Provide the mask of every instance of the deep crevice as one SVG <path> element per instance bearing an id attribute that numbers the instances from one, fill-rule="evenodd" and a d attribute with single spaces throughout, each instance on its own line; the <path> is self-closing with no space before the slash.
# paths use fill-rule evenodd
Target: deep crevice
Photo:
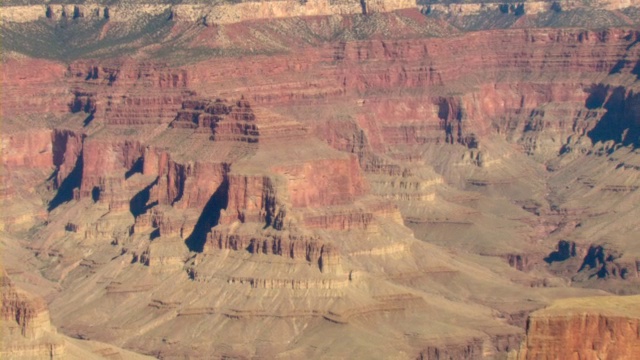
<path id="1" fill-rule="evenodd" d="M 201 214 L 192 232 L 185 241 L 186 244 L 190 251 L 202 252 L 205 244 L 207 235 L 212 227 L 216 226 L 219 222 L 221 210 L 226 208 L 228 204 L 228 181 L 226 175 L 223 181 L 205 205 Z"/>
<path id="2" fill-rule="evenodd" d="M 141 173 L 143 172 L 143 168 L 144 162 L 143 157 L 139 157 L 132 165 L 130 169 L 125 173 L 125 179 L 127 179 L 134 175 L 136 173 Z M 155 182 L 157 183 L 157 179 Z"/>
<path id="3" fill-rule="evenodd" d="M 76 161 L 76 163 L 73 169 L 69 174 L 62 182 L 59 186 L 56 194 L 53 199 L 49 202 L 48 211 L 52 211 L 60 205 L 73 199 L 74 189 L 79 188 L 81 184 L 82 179 L 83 167 L 83 155 L 84 154 L 80 153 Z"/>
<path id="4" fill-rule="evenodd" d="M 625 67 L 628 63 L 628 61 L 626 60 L 620 60 L 616 62 L 616 63 L 610 71 L 609 74 L 617 74 L 621 72 Z"/>
<path id="5" fill-rule="evenodd" d="M 602 102 L 601 107 L 607 110 L 606 112 L 592 130 L 587 134 L 593 143 L 611 141 L 611 140 L 624 146 L 632 145 L 636 146 L 640 145 L 639 137 L 640 135 L 640 125 L 635 122 L 638 115 L 632 104 L 640 99 L 637 99 L 640 95 L 631 93 L 627 95 L 623 87 L 617 87 L 610 90 L 606 87 L 604 91 L 600 88 L 596 89 L 588 99 L 586 104 L 588 108 L 593 108 Z"/>
<path id="6" fill-rule="evenodd" d="M 363 15 L 367 15 L 367 7 L 366 0 L 360 0 L 360 4 L 362 9 L 362 13 Z"/>
<path id="7" fill-rule="evenodd" d="M 147 210 L 156 205 L 156 203 L 147 204 L 150 198 L 150 190 L 159 182 L 157 177 L 152 183 L 147 186 L 135 195 L 134 195 L 130 201 L 130 211 L 135 218 L 147 212 Z"/>
<path id="8" fill-rule="evenodd" d="M 576 243 L 562 240 L 558 242 L 556 251 L 551 252 L 548 256 L 544 258 L 544 261 L 550 264 L 554 262 L 561 262 L 577 255 L 576 250 Z"/>
<path id="9" fill-rule="evenodd" d="M 87 127 L 93 121 L 95 117 L 95 111 L 92 111 L 85 119 L 83 122 L 83 127 Z"/>
<path id="10" fill-rule="evenodd" d="M 640 60 L 639 60 L 631 71 L 632 74 L 636 75 L 637 78 L 640 79 Z"/>
<path id="11" fill-rule="evenodd" d="M 91 192 L 92 199 L 94 202 L 94 203 L 98 201 L 100 198 L 100 192 L 101 192 L 99 187 L 95 186 L 94 186 Z"/>

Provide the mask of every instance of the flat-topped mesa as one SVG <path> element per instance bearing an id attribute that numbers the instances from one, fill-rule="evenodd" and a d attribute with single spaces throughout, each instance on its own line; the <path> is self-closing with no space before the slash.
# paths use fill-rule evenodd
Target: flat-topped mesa
<path id="1" fill-rule="evenodd" d="M 515 6 L 508 7 L 504 2 L 483 2 L 479 1 L 466 3 L 434 4 L 424 5 L 425 10 L 428 8 L 431 13 L 435 11 L 456 16 L 475 15 L 484 12 L 492 12 L 532 14 L 537 14 L 552 11 L 563 11 L 587 8 L 596 8 L 610 10 L 616 10 L 631 7 L 636 7 L 640 6 L 640 1 L 636 0 L 610 1 L 603 1 L 598 3 L 597 6 L 590 6 L 581 1 L 569 0 L 559 0 L 557 1 L 522 1 L 520 10 Z"/>
<path id="2" fill-rule="evenodd" d="M 191 128 L 201 132 L 212 132 L 211 140 L 218 141 L 239 141 L 251 143 L 287 138 L 294 138 L 305 135 L 307 131 L 300 123 L 284 118 L 265 110 L 254 111 L 248 101 L 242 99 L 232 103 L 219 99 L 214 100 L 188 100 L 183 102 L 182 110 L 179 111 L 177 117 L 171 122 L 170 127 L 177 128 Z"/>
<path id="3" fill-rule="evenodd" d="M 606 296 L 600 297 L 564 299 L 555 302 L 552 306 L 532 313 L 527 321 L 527 333 L 526 338 L 522 345 L 518 358 L 522 360 L 531 359 L 554 358 L 569 359 L 573 358 L 586 359 L 636 359 L 640 357 L 640 339 L 638 335 L 640 331 L 639 296 Z"/>
<path id="4" fill-rule="evenodd" d="M 320 207 L 346 204 L 350 203 L 358 197 L 366 193 L 368 186 L 362 175 L 356 156 L 350 156 L 343 159 L 324 159 L 312 161 L 301 164 L 284 165 L 274 167 L 275 172 L 283 175 L 287 180 L 287 188 L 292 208 L 316 208 Z"/>
<path id="5" fill-rule="evenodd" d="M 416 8 L 419 4 L 414 0 L 371 0 L 367 1 L 349 0 L 310 0 L 306 1 L 290 0 L 273 0 L 267 1 L 222 2 L 217 4 L 185 3 L 173 5 L 160 2 L 139 4 L 134 7 L 128 4 L 110 4 L 106 2 L 94 4 L 59 4 L 20 6 L 5 6 L 0 18 L 0 22 L 11 22 L 24 23 L 46 18 L 52 20 L 80 20 L 128 22 L 144 16 L 156 16 L 167 14 L 167 18 L 174 21 L 201 22 L 207 24 L 227 24 L 250 20 L 312 16 L 383 13 L 403 9 Z M 598 2 L 596 6 L 586 4 L 582 1 L 568 0 L 556 1 L 523 1 L 519 11 L 516 6 L 505 7 L 503 2 L 484 2 L 441 4 L 424 2 L 423 11 L 429 13 L 436 12 L 458 16 L 473 15 L 485 12 L 536 14 L 551 11 L 591 8 L 614 10 L 640 6 L 640 1 L 634 0 Z"/>
<path id="6" fill-rule="evenodd" d="M 127 4 L 108 5 L 104 4 L 58 4 L 4 7 L 0 22 L 14 22 L 21 23 L 35 21 L 40 19 L 61 20 L 81 20 L 125 22 L 129 22 L 141 17 L 167 14 L 167 20 L 191 22 L 203 22 L 207 24 L 229 24 L 249 20 L 281 18 L 308 16 L 363 14 L 374 12 L 388 12 L 400 9 L 415 8 L 416 4 L 414 0 L 375 0 L 364 2 L 356 0 L 310 0 L 303 2 L 296 0 L 276 0 L 274 1 L 248 1 L 236 3 L 200 4 L 191 4 L 187 3 L 176 5 L 157 3 L 138 4 L 134 7 Z"/>

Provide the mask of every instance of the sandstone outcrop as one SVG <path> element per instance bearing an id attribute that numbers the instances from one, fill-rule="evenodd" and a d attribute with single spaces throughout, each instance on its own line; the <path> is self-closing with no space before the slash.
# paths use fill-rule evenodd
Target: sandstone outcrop
<path id="1" fill-rule="evenodd" d="M 596 359 L 601 358 L 632 359 L 637 358 L 640 350 L 640 341 L 637 336 L 639 323 L 638 312 L 638 296 L 629 296 L 627 297 L 598 297 L 560 300 L 549 307 L 531 314 L 528 321 L 526 338 L 520 351 L 518 359 L 540 359 L 565 358 Z"/>
<path id="2" fill-rule="evenodd" d="M 185 2 L 181 4 L 167 4 L 162 1 L 150 1 L 135 8 L 126 4 L 111 4 L 107 2 L 92 4 L 58 4 L 23 6 L 6 6 L 0 21 L 20 23 L 31 22 L 41 19 L 60 20 L 75 20 L 84 19 L 98 21 L 130 22 L 138 18 L 169 13 L 168 18 L 175 21 L 200 22 L 207 25 L 214 24 L 226 24 L 252 20 L 265 19 L 318 16 L 381 13 L 404 9 L 418 8 L 419 3 L 421 11 L 427 14 L 438 13 L 455 16 L 465 16 L 492 13 L 510 13 L 520 16 L 525 14 L 534 15 L 546 12 L 576 10 L 595 8 L 615 11 L 627 8 L 640 6 L 637 0 L 599 2 L 597 7 L 575 0 L 545 1 L 524 1 L 518 4 L 522 7 L 516 12 L 516 6 L 510 7 L 501 2 L 451 3 L 443 4 L 426 2 L 420 3 L 404 0 L 372 0 L 363 2 L 344 0 L 340 1 L 312 0 L 302 2 L 294 0 L 273 0 L 271 1 L 250 1 L 235 3 L 202 4 Z"/>
<path id="3" fill-rule="evenodd" d="M 358 357 L 483 358 L 513 356 L 522 338 L 527 314 L 561 297 L 640 292 L 640 250 L 636 242 L 638 207 L 638 60 L 640 35 L 631 16 L 635 2 L 607 3 L 604 10 L 563 1 L 561 11 L 546 8 L 554 3 L 528 2 L 504 13 L 498 4 L 456 4 L 419 7 L 403 1 L 331 2 L 266 1 L 210 5 L 149 3 L 134 11 L 126 4 L 56 4 L 3 11 L 3 36 L 10 52 L 3 62 L 1 207 L 2 229 L 22 239 L 20 259 L 38 271 L 61 288 L 47 293 L 53 323 L 63 334 L 99 340 L 163 358 L 197 357 L 270 358 Z M 602 315 L 559 320 L 533 316 L 520 356 L 542 357 L 561 345 L 535 333 L 568 335 L 576 326 L 589 338 L 627 332 Z M 599 12 L 594 27 L 539 27 L 541 21 L 575 21 L 591 15 Z M 582 355 L 618 355 L 611 346 L 595 342 Z M 495 16 L 502 30 L 463 31 Z M 69 37 L 69 45 L 59 49 L 56 40 Z M 43 41 L 38 48 L 23 32 Z M 15 327 L 31 323 L 19 315 Z M 29 306 L 22 314 L 38 314 Z"/>

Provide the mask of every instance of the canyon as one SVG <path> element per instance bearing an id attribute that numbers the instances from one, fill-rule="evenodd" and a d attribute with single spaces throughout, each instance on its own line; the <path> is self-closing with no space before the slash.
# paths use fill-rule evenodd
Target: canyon
<path id="1" fill-rule="evenodd" d="M 640 162 L 640 2 L 601 2 L 443 3 L 395 1 L 284 1 L 190 2 L 22 4 L 14 0 L 1 5 L 2 67 L 0 215 L 3 357 L 14 358 L 275 358 L 496 359 L 587 358 L 633 359 L 639 355 L 638 316 L 640 285 L 639 200 Z"/>

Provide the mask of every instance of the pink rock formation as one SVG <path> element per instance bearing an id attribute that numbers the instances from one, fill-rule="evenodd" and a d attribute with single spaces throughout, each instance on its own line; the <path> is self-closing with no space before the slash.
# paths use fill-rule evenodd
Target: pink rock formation
<path id="1" fill-rule="evenodd" d="M 639 32 L 633 27 L 600 30 L 562 29 L 506 29 L 425 37 L 436 26 L 440 35 L 455 30 L 448 24 L 408 10 L 392 13 L 223 24 L 188 25 L 180 20 L 161 19 L 160 44 L 146 46 L 145 39 L 136 40 L 142 48 L 131 56 L 103 59 L 100 51 L 64 66 L 53 61 L 11 58 L 3 64 L 3 118 L 10 118 L 12 129 L 3 136 L 1 205 L 9 210 L 2 218 L 3 230 L 23 231 L 46 276 L 61 281 L 63 290 L 52 303 L 55 324 L 73 335 L 99 338 L 159 356 L 266 357 L 351 357 L 368 352 L 384 357 L 469 358 L 505 355 L 517 347 L 525 314 L 556 297 L 592 292 L 567 287 L 570 281 L 639 284 L 635 249 L 622 255 L 603 245 L 593 268 L 579 270 L 561 262 L 578 262 L 613 233 L 615 246 L 630 249 L 636 205 L 638 113 L 637 64 Z M 621 328 L 618 319 L 589 315 L 578 320 L 531 317 L 524 356 L 533 358 L 565 349 L 548 337 L 558 335 L 571 345 L 564 355 L 594 356 L 579 346 L 577 338 L 622 337 L 627 348 L 635 350 L 630 328 Z M 27 330 L 38 310 L 8 299 L 7 315 Z M 553 246 L 566 239 L 585 251 L 547 257 Z M 100 39 L 129 31 L 121 24 L 103 21 Z M 609 345 L 592 340 L 596 355 L 627 356 Z M 78 6 L 79 25 L 91 16 Z M 590 279 L 604 268 L 612 275 Z M 176 65 L 183 52 L 195 56 Z M 49 21 L 70 21 L 55 13 Z M 177 53 L 161 48 L 170 42 Z M 48 114 L 46 127 L 37 119 Z M 161 53 L 164 60 L 148 60 Z M 113 307 L 121 299 L 127 306 Z"/>

